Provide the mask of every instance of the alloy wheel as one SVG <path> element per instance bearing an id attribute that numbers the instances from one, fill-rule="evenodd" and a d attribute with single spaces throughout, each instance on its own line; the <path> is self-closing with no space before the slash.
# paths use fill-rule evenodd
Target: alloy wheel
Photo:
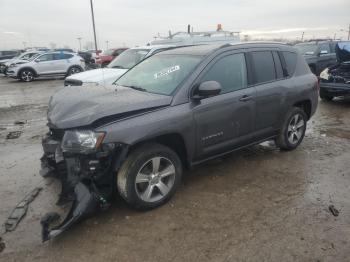
<path id="1" fill-rule="evenodd" d="M 22 80 L 28 82 L 32 81 L 34 77 L 33 73 L 30 71 L 23 71 L 21 75 Z"/>
<path id="2" fill-rule="evenodd" d="M 70 75 L 77 74 L 75 73 L 79 73 L 82 71 L 77 67 L 72 67 L 70 70 Z"/>
<path id="3" fill-rule="evenodd" d="M 299 142 L 303 135 L 305 127 L 305 121 L 302 115 L 300 114 L 295 114 L 291 119 L 289 123 L 287 131 L 287 135 L 289 143 L 293 144 L 297 144 Z"/>
<path id="4" fill-rule="evenodd" d="M 136 176 L 135 183 L 136 192 L 139 198 L 146 202 L 154 202 L 162 200 L 170 191 L 174 185 L 175 179 L 175 167 L 173 163 L 168 159 L 164 157 L 153 157 L 153 158 L 145 162 L 141 168 Z"/>

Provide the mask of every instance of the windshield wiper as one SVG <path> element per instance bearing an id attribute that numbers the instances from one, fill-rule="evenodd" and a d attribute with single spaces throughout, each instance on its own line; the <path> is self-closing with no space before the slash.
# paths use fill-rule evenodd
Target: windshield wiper
<path id="1" fill-rule="evenodd" d="M 112 66 L 112 68 L 127 69 L 122 66 L 117 65 L 115 65 L 117 66 Z"/>
<path id="2" fill-rule="evenodd" d="M 123 85 L 123 86 L 134 89 L 139 91 L 143 91 L 144 92 L 148 90 L 146 89 L 141 87 L 135 86 L 129 86 Z"/>

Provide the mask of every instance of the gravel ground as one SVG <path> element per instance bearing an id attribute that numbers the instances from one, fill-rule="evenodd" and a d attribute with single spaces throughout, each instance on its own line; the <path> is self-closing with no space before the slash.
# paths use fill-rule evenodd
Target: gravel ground
<path id="1" fill-rule="evenodd" d="M 39 159 L 41 155 L 41 137 L 47 130 L 45 117 L 49 98 L 55 91 L 63 86 L 63 80 L 46 80 L 24 83 L 0 77 L 0 223 L 4 223 L 14 207 L 27 193 L 37 186 L 42 186 L 43 190 L 30 205 L 27 214 L 15 231 L 1 235 L 7 247 L 0 253 L 0 261 L 215 261 L 349 261 L 350 249 L 350 100 L 338 100 L 328 103 L 320 102 L 317 113 L 309 123 L 305 139 L 297 150 L 290 152 L 281 152 L 276 149 L 273 142 L 259 145 L 204 164 L 186 173 L 183 182 L 174 198 L 166 205 L 150 212 L 137 212 L 128 208 L 119 198 L 109 210 L 82 222 L 55 240 L 42 244 L 40 238 L 40 219 L 46 212 L 55 208 L 59 186 L 55 181 L 42 179 L 39 174 Z M 6 135 L 12 131 L 23 131 L 18 139 L 7 140 Z M 340 211 L 339 216 L 333 216 L 328 209 L 331 204 Z"/>

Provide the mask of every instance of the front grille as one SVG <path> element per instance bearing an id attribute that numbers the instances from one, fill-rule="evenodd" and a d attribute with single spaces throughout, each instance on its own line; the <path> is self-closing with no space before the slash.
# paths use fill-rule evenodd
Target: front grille
<path id="1" fill-rule="evenodd" d="M 50 134 L 52 138 L 53 139 L 59 141 L 61 141 L 63 138 L 65 131 L 62 129 L 54 129 L 50 128 Z"/>
<path id="2" fill-rule="evenodd" d="M 64 82 L 64 86 L 81 86 L 83 83 L 81 80 L 71 79 L 66 79 Z"/>

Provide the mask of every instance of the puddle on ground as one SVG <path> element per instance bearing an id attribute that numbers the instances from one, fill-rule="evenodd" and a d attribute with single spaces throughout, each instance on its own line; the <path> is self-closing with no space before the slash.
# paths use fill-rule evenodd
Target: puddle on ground
<path id="1" fill-rule="evenodd" d="M 334 137 L 346 139 L 350 139 L 350 130 L 343 129 L 337 128 L 332 128 L 325 130 L 321 131 L 321 134 L 324 134 L 329 137 Z"/>

